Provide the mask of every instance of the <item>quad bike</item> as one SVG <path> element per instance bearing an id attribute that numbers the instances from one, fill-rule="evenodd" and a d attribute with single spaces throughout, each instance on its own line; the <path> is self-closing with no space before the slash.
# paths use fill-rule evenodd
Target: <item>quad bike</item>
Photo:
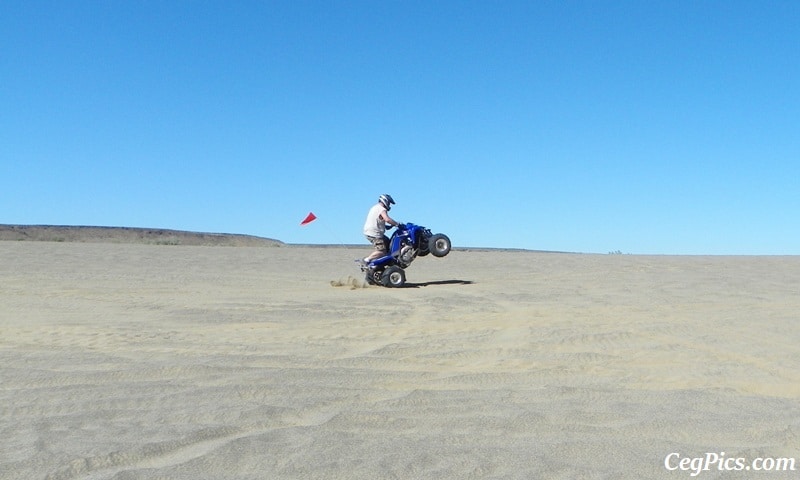
<path id="1" fill-rule="evenodd" d="M 389 253 L 385 256 L 361 265 L 361 270 L 366 273 L 366 280 L 368 284 L 390 287 L 402 287 L 405 282 L 405 270 L 417 256 L 425 256 L 430 253 L 436 257 L 444 257 L 451 251 L 451 240 L 445 235 L 440 233 L 432 234 L 430 230 L 424 227 L 410 223 L 405 224 L 399 224 L 389 240 Z"/>

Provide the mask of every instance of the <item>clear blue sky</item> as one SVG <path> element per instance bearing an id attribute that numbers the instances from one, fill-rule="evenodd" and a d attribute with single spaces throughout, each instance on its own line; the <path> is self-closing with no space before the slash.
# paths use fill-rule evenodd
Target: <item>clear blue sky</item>
<path id="1" fill-rule="evenodd" d="M 366 212 L 380 193 L 390 193 L 398 201 L 391 213 L 400 221 L 414 222 L 448 234 L 455 246 L 504 247 L 604 253 L 717 254 L 800 254 L 800 1 L 297 1 L 4 1 L 0 10 L 0 223 L 152 227 L 259 235 L 294 243 L 364 243 L 361 230 Z M 298 225 L 310 210 L 320 219 L 305 228 Z"/>

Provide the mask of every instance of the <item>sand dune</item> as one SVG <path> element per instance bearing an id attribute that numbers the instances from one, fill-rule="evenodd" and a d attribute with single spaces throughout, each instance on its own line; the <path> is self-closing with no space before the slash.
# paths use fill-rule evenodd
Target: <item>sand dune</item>
<path id="1" fill-rule="evenodd" d="M 800 257 L 691 257 L 553 254 L 528 252 L 454 251 L 445 259 L 421 258 L 408 269 L 409 289 L 365 287 L 352 261 L 369 248 L 233 248 L 95 243 L 0 242 L 0 479 L 371 479 L 690 478 L 690 471 L 666 471 L 664 457 L 674 452 L 689 458 L 722 451 L 729 458 L 797 457 L 800 471 Z M 748 472 L 719 472 L 714 465 L 699 478 L 746 478 Z M 798 471 L 761 473 L 759 478 L 795 478 Z"/>

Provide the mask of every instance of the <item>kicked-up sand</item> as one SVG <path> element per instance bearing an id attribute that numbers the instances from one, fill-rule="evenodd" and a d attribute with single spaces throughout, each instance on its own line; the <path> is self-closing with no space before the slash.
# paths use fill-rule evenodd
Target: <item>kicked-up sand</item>
<path id="1" fill-rule="evenodd" d="M 365 287 L 353 260 L 370 248 L 222 247 L 24 242 L 0 242 L 0 479 L 186 479 L 489 479 L 796 478 L 800 473 L 800 257 L 737 257 L 590 255 L 503 251 L 455 250 L 446 258 L 421 257 L 407 269 L 408 288 Z"/>

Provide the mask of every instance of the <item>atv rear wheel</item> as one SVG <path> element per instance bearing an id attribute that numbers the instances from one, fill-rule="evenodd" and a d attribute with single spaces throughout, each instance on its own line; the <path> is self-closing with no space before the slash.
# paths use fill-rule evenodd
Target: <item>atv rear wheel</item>
<path id="1" fill-rule="evenodd" d="M 403 269 L 398 266 L 394 265 L 389 267 L 383 272 L 382 279 L 382 284 L 387 287 L 402 287 L 405 282 L 405 273 Z"/>
<path id="2" fill-rule="evenodd" d="M 382 281 L 383 269 L 367 269 L 366 276 L 366 280 L 367 284 L 372 285 L 382 285 Z"/>
<path id="3" fill-rule="evenodd" d="M 436 234 L 431 236 L 428 244 L 430 253 L 437 257 L 444 257 L 450 252 L 451 248 L 451 244 L 450 240 L 446 235 L 442 234 Z"/>

